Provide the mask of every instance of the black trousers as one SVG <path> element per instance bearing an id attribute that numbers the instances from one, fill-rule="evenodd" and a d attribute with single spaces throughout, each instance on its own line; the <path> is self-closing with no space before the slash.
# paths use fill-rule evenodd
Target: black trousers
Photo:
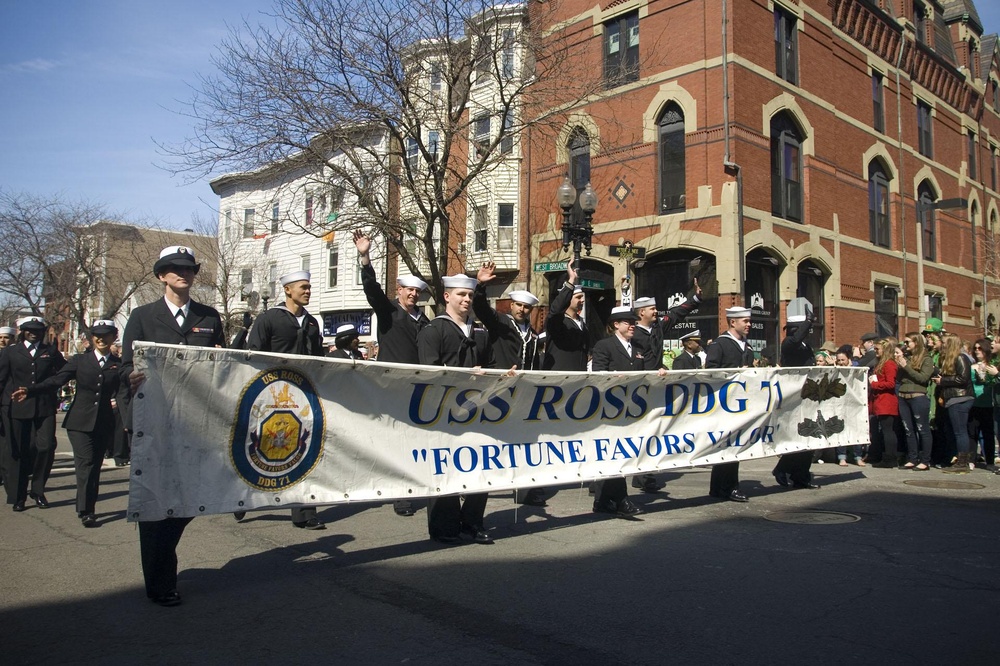
<path id="1" fill-rule="evenodd" d="M 428 531 L 431 538 L 444 537 L 458 537 L 463 528 L 482 529 L 488 493 L 477 493 L 464 495 L 464 500 L 457 495 L 431 499 L 428 506 Z"/>
<path id="2" fill-rule="evenodd" d="M 739 484 L 739 461 L 734 462 L 720 463 L 712 467 L 710 482 L 710 494 L 714 496 L 727 496 L 734 490 L 738 490 Z"/>
<path id="3" fill-rule="evenodd" d="M 546 491 L 546 488 L 536 487 L 532 487 L 530 488 L 519 488 L 515 490 L 514 497 L 514 501 L 519 504 L 523 504 L 528 500 L 530 496 L 544 495 Z"/>
<path id="4" fill-rule="evenodd" d="M 3 453 L 5 458 L 4 469 L 4 482 L 8 505 L 27 500 L 29 489 L 29 476 L 31 480 L 30 491 L 32 495 L 42 495 L 53 464 L 56 445 L 55 436 L 55 414 L 29 419 L 17 419 L 4 416 L 7 438 Z"/>
<path id="5" fill-rule="evenodd" d="M 978 454 L 978 443 L 981 434 L 983 443 L 983 454 L 986 464 L 993 464 L 996 452 L 996 443 L 994 427 L 994 407 L 973 406 L 970 415 L 969 424 L 970 450 Z"/>
<path id="6" fill-rule="evenodd" d="M 92 432 L 85 432 L 73 430 L 66 431 L 74 454 L 75 471 L 77 487 L 76 505 L 79 514 L 94 513 L 99 490 L 99 482 L 104 456 L 113 439 L 113 433 L 111 427 L 104 427 Z"/>
<path id="7" fill-rule="evenodd" d="M 111 446 L 106 455 L 110 454 L 114 459 L 116 463 L 124 463 L 130 461 L 130 439 L 131 435 L 125 430 L 120 410 L 116 408 L 114 411 L 115 418 L 114 433 Z"/>
<path id="8" fill-rule="evenodd" d="M 160 521 L 142 521 L 138 522 L 141 560 L 147 597 L 152 598 L 163 596 L 177 589 L 177 561 L 176 548 L 187 525 L 193 518 L 168 518 Z"/>
<path id="9" fill-rule="evenodd" d="M 304 523 L 316 517 L 317 513 L 317 509 L 314 507 L 306 507 L 302 508 L 295 508 L 291 509 L 291 516 L 293 523 Z"/>
<path id="10" fill-rule="evenodd" d="M 803 485 L 807 484 L 811 482 L 811 476 L 810 469 L 813 458 L 813 451 L 809 450 L 782 455 L 774 469 L 774 474 L 787 473 L 790 479 L 794 484 Z"/>
<path id="11" fill-rule="evenodd" d="M 627 483 L 625 477 L 617 477 L 595 482 L 595 504 L 601 504 L 608 500 L 615 502 L 616 504 L 627 497 Z"/>

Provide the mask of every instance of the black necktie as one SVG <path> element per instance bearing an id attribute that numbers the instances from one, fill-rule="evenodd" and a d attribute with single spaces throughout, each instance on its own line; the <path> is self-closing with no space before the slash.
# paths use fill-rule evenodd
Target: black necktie
<path id="1" fill-rule="evenodd" d="M 104 367 L 106 358 L 102 356 L 102 357 L 99 358 L 99 364 L 102 368 Z"/>
<path id="2" fill-rule="evenodd" d="M 183 309 L 179 309 L 176 314 L 175 318 L 179 327 L 183 328 L 185 317 Z"/>

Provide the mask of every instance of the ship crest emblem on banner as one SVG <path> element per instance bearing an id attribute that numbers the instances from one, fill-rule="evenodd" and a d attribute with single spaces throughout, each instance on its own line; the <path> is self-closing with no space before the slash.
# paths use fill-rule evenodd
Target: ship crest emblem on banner
<path id="1" fill-rule="evenodd" d="M 268 491 L 284 490 L 305 478 L 314 467 L 322 451 L 324 431 L 324 417 L 321 404 L 309 378 L 299 371 L 287 368 L 273 368 L 260 373 L 243 389 L 237 408 L 230 447 L 230 455 L 235 470 L 242 480 L 256 489 Z"/>

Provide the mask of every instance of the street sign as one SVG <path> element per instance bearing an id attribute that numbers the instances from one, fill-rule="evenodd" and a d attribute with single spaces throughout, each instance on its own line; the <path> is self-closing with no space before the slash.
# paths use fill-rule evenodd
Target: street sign
<path id="1" fill-rule="evenodd" d="M 632 245 L 631 241 L 627 241 L 621 245 L 613 245 L 609 246 L 609 256 L 622 258 L 630 256 L 631 259 L 641 259 L 645 257 L 646 248 Z"/>
<path id="2" fill-rule="evenodd" d="M 534 273 L 542 272 L 563 271 L 567 269 L 569 261 L 535 263 L 533 269 Z"/>
<path id="3" fill-rule="evenodd" d="M 598 280 L 582 279 L 578 278 L 577 285 L 584 288 L 601 289 L 605 289 L 605 285 L 604 281 Z"/>
<path id="4" fill-rule="evenodd" d="M 961 198 L 952 198 L 950 199 L 946 199 L 940 200 L 934 203 L 934 208 L 939 210 L 946 209 L 964 208 L 968 206 L 968 200 Z"/>

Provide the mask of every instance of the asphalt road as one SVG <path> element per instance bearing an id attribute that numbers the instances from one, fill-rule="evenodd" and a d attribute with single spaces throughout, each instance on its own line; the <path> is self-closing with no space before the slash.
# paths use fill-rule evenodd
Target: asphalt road
<path id="1" fill-rule="evenodd" d="M 105 469 L 97 529 L 83 529 L 75 515 L 72 467 L 62 454 L 49 482 L 50 509 L 0 510 L 0 663 L 7 664 L 750 664 L 1000 664 L 998 529 L 1000 522 L 1000 476 L 979 470 L 965 476 L 814 464 L 819 490 L 784 490 L 772 480 L 770 460 L 743 463 L 742 477 L 748 505 L 707 498 L 708 469 L 662 474 L 663 492 L 632 496 L 647 511 L 635 521 L 592 515 L 586 488 L 560 489 L 543 510 L 515 507 L 509 495 L 490 497 L 486 522 L 496 544 L 443 547 L 427 540 L 425 511 L 407 519 L 395 516 L 389 506 L 343 505 L 320 511 L 329 529 L 309 532 L 293 528 L 287 512 L 250 514 L 241 524 L 228 515 L 198 518 L 189 526 L 179 548 L 182 607 L 159 608 L 144 598 L 135 525 L 125 521 L 128 471 Z M 958 482 L 977 486 L 945 490 L 907 485 L 912 480 Z M 771 521 L 782 511 L 807 511 L 811 525 Z M 845 524 L 817 511 L 850 513 L 860 519 Z"/>

